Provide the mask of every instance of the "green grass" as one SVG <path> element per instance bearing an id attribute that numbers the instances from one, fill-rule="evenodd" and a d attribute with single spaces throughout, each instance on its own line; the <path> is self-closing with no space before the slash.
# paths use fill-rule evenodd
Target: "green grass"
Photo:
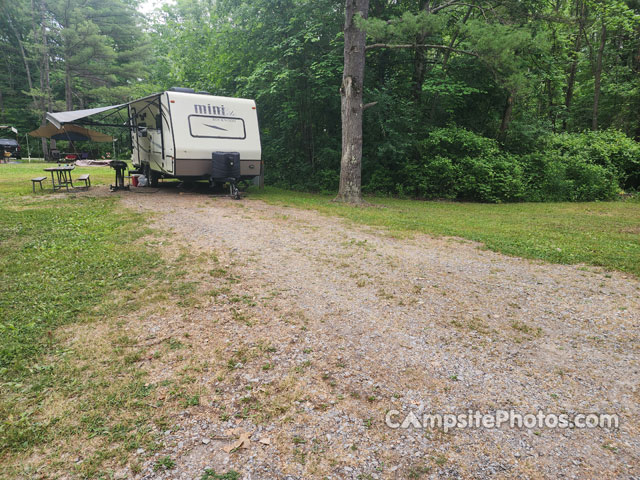
<path id="1" fill-rule="evenodd" d="M 17 196 L 32 195 L 32 183 L 29 179 L 41 176 L 46 176 L 47 180 L 43 182 L 43 192 L 40 192 L 39 186 L 36 184 L 36 195 L 43 195 L 51 194 L 51 174 L 44 171 L 44 168 L 55 166 L 55 163 L 36 162 L 28 163 L 24 163 L 0 164 L 0 198 L 7 198 L 8 195 Z M 114 183 L 115 177 L 114 170 L 108 167 L 77 167 L 72 172 L 72 180 L 83 174 L 91 174 L 91 185 L 105 185 Z M 83 181 L 78 185 L 84 185 Z"/>
<path id="2" fill-rule="evenodd" d="M 108 436 L 109 441 L 118 441 L 126 453 L 125 442 L 131 449 L 145 427 L 116 413 L 139 411 L 144 390 L 132 356 L 116 356 L 105 372 L 102 365 L 89 372 L 76 361 L 90 355 L 91 345 L 84 351 L 70 351 L 60 341 L 59 326 L 113 318 L 135 306 L 136 300 L 130 289 L 143 281 L 162 263 L 144 243 L 134 247 L 134 242 L 151 232 L 144 225 L 142 216 L 123 209 L 115 197 L 53 196 L 45 192 L 32 195 L 30 178 L 39 174 L 46 164 L 0 164 L 0 458 L 27 452 L 36 445 L 84 433 L 90 436 Z M 93 459 L 82 464 L 85 473 L 98 469 L 102 462 L 110 459 L 116 450 L 97 451 Z M 77 169 L 77 173 L 90 172 L 94 184 L 108 183 L 112 171 L 104 168 Z M 115 370 L 124 378 L 131 378 L 132 383 L 113 384 L 108 380 Z M 51 411 L 56 411 L 50 400 L 59 396 L 67 399 L 52 418 Z M 87 414 L 78 417 L 76 408 Z M 110 411 L 111 421 L 105 414 Z"/>
<path id="3" fill-rule="evenodd" d="M 270 203 L 315 210 L 325 214 L 344 217 L 356 223 L 386 228 L 395 234 L 422 233 L 438 236 L 455 236 L 483 243 L 488 249 L 514 256 L 568 264 L 583 263 L 623 271 L 640 277 L 640 201 L 628 201 L 580 203 L 538 203 L 488 204 L 421 201 L 373 197 L 365 199 L 373 206 L 367 207 L 353 207 L 332 202 L 333 196 L 294 192 L 267 187 L 263 190 L 252 189 L 250 196 Z"/>
<path id="4" fill-rule="evenodd" d="M 2 294 L 0 301 L 0 375 L 25 369 L 31 358 L 50 345 L 53 329 L 80 318 L 103 300 L 106 293 L 128 287 L 144 270 L 135 266 L 144 265 L 150 268 L 157 263 L 151 256 L 131 248 L 131 243 L 149 231 L 139 227 L 142 223 L 136 216 L 118 208 L 116 198 L 84 198 L 52 199 L 46 202 L 13 199 L 9 206 L 4 191 L 0 203 L 0 279 Z"/>

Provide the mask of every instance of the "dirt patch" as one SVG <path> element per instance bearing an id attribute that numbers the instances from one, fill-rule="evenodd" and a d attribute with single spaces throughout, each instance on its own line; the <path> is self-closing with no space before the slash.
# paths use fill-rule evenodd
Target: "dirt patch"
<path id="1" fill-rule="evenodd" d="M 183 409 L 172 418 L 174 425 L 162 433 L 164 449 L 151 455 L 140 452 L 141 471 L 136 478 L 200 478 L 207 467 L 221 473 L 235 469 L 245 478 L 417 478 L 433 476 L 457 478 L 524 477 L 616 478 L 637 475 L 640 468 L 639 391 L 640 281 L 620 273 L 602 275 L 570 266 L 542 264 L 478 249 L 475 244 L 419 235 L 401 240 L 369 227 L 360 227 L 310 211 L 269 205 L 249 198 L 237 201 L 161 190 L 151 195 L 122 194 L 123 205 L 149 214 L 157 228 L 173 231 L 171 243 L 158 246 L 160 252 L 170 248 L 188 250 L 183 275 L 170 281 L 185 303 L 139 320 L 140 344 L 156 343 L 160 356 L 144 365 L 155 385 L 180 380 L 188 386 Z M 535 428 L 468 429 L 392 429 L 384 423 L 388 410 L 417 414 L 493 412 L 499 409 L 523 413 L 618 413 L 620 428 L 566 429 Z M 224 448 L 238 439 L 231 429 L 241 429 L 251 439 L 248 447 L 227 453 Z M 169 457 L 176 463 L 167 470 L 158 469 L 158 459 Z"/>

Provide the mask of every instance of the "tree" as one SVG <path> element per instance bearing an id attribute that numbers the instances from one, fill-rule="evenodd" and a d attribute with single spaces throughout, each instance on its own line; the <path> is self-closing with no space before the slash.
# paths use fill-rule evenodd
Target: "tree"
<path id="1" fill-rule="evenodd" d="M 346 0 L 345 15 L 344 44 L 344 61 L 343 78 L 341 87 L 342 149 L 339 192 L 336 200 L 351 203 L 362 203 L 361 189 L 362 151 L 362 117 L 364 109 L 363 100 L 364 77 L 366 48 L 366 34 L 357 24 L 357 16 L 365 20 L 368 16 L 369 0 Z"/>

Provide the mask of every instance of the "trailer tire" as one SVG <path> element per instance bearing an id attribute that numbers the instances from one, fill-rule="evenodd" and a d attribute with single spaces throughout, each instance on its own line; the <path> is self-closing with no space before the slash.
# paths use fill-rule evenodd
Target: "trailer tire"
<path id="1" fill-rule="evenodd" d="M 157 173 L 152 170 L 151 171 L 150 164 L 146 163 L 148 164 L 144 164 L 144 174 L 148 181 L 148 186 L 153 187 L 157 187 L 158 185 L 158 177 Z"/>
<path id="2" fill-rule="evenodd" d="M 150 186 L 153 187 L 157 187 L 158 185 L 159 176 L 158 175 L 156 172 L 150 170 L 149 183 Z"/>

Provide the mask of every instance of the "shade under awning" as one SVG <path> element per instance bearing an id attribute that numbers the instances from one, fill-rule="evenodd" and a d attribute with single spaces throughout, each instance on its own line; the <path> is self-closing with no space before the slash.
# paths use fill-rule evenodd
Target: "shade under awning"
<path id="1" fill-rule="evenodd" d="M 105 142 L 113 142 L 113 137 L 96 131 L 87 129 L 76 125 L 65 124 L 58 128 L 54 125 L 50 123 L 45 126 L 28 133 L 30 136 L 37 137 L 51 138 L 57 140 L 82 141 Z"/>
<path id="2" fill-rule="evenodd" d="M 52 113 L 48 112 L 46 114 L 46 119 L 57 127 L 59 128 L 65 124 L 72 123 L 80 119 L 88 117 L 96 114 L 126 106 L 127 104 L 118 104 L 120 105 L 115 105 L 90 109 L 78 110 Z"/>

